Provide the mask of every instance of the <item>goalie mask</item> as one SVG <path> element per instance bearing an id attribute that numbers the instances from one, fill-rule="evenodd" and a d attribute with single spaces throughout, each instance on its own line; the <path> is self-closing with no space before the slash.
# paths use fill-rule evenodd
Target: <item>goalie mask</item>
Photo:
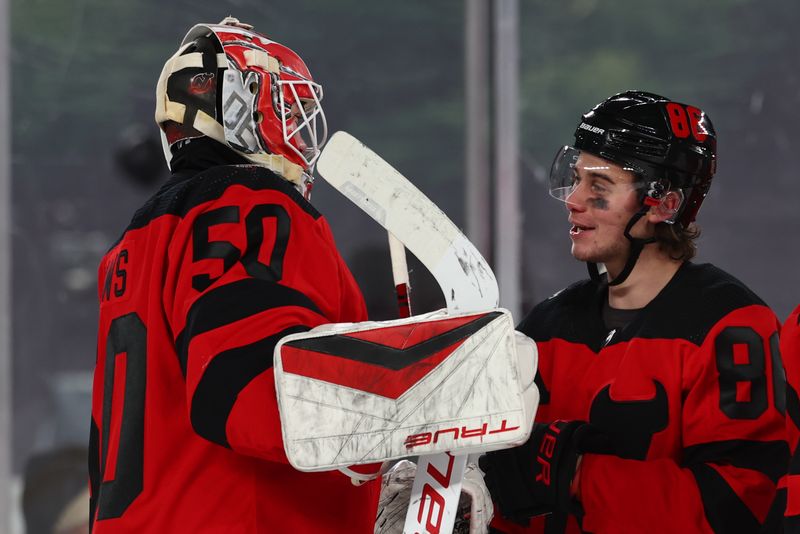
<path id="1" fill-rule="evenodd" d="M 155 119 L 162 131 L 162 139 L 168 164 L 171 158 L 171 147 L 182 141 L 205 136 L 225 145 L 254 163 L 268 168 L 300 186 L 309 182 L 312 169 L 327 135 L 327 126 L 321 105 L 322 87 L 314 81 L 304 61 L 292 50 L 256 32 L 249 26 L 229 17 L 218 24 L 200 24 L 193 27 L 184 38 L 179 49 L 165 64 L 158 82 Z"/>
<path id="2" fill-rule="evenodd" d="M 714 128 L 707 114 L 694 106 L 678 103 L 656 94 L 638 91 L 629 91 L 609 97 L 583 116 L 575 132 L 575 145 L 561 148 L 555 159 L 550 174 L 550 194 L 563 202 L 574 189 L 575 168 L 582 150 L 621 166 L 624 170 L 633 172 L 636 177 L 634 188 L 638 189 L 641 208 L 630 220 L 624 234 L 631 244 L 631 252 L 625 269 L 610 284 L 615 285 L 625 280 L 632 269 L 643 246 L 655 240 L 633 238 L 630 234 L 631 227 L 653 206 L 658 206 L 668 192 L 674 191 L 680 199 L 680 204 L 666 223 L 686 228 L 693 222 L 710 186 L 716 167 L 716 136 Z M 596 269 L 590 263 L 590 273 L 596 278 Z"/>

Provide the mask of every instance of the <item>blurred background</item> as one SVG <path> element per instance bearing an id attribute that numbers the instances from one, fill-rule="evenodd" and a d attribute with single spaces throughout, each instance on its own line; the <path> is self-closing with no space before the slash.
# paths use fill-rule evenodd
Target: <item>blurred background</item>
<path id="1" fill-rule="evenodd" d="M 13 533 L 23 532 L 22 510 L 39 520 L 27 532 L 52 532 L 85 485 L 84 464 L 90 412 L 90 377 L 95 358 L 96 270 L 100 257 L 125 228 L 132 214 L 167 176 L 153 116 L 155 84 L 163 64 L 192 25 L 233 15 L 298 52 L 325 89 L 324 107 L 330 128 L 350 131 L 407 176 L 462 227 L 468 230 L 495 268 L 507 257 L 515 263 L 501 303 L 522 311 L 586 274 L 584 265 L 571 259 L 565 209 L 547 196 L 546 177 L 558 147 L 571 142 L 580 114 L 611 94 L 635 87 L 703 107 L 716 125 L 719 145 L 718 174 L 697 221 L 703 230 L 698 261 L 710 261 L 746 282 L 784 319 L 800 301 L 797 281 L 800 181 L 794 168 L 800 144 L 800 46 L 796 24 L 800 17 L 800 3 L 781 0 L 675 0 L 656 4 L 629 0 L 523 0 L 403 0 L 220 0 L 209 2 L 138 0 L 3 0 L 9 27 L 8 64 L 1 67 L 10 87 L 10 277 L 10 377 L 11 391 L 3 408 L 11 415 L 10 436 L 3 436 L 17 495 L 12 507 Z M 379 226 L 319 179 L 312 199 L 331 224 L 339 246 L 364 291 L 373 319 L 393 318 L 395 312 L 386 238 Z M 487 199 L 504 200 L 510 219 L 494 219 L 493 208 L 468 209 L 466 177 L 478 169 L 487 181 Z M 415 312 L 442 306 L 438 289 L 422 267 L 412 262 Z M 504 143 L 468 141 L 467 128 L 477 119 L 468 102 L 477 86 L 490 116 L 484 139 L 502 139 Z M 486 53 L 483 68 L 475 71 L 465 51 L 471 46 Z M 501 167 L 520 177 L 517 188 L 502 188 Z M 504 256 L 497 243 L 506 236 L 520 243 L 511 256 Z M 483 36 L 467 29 L 470 20 L 486 30 Z M 501 111 L 505 94 L 513 112 L 511 118 Z"/>

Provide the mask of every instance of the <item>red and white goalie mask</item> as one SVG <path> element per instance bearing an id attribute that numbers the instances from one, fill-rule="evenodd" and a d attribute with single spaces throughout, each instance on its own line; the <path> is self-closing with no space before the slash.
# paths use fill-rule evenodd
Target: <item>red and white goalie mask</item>
<path id="1" fill-rule="evenodd" d="M 193 27 L 184 38 L 180 48 L 165 64 L 157 88 L 156 122 L 160 125 L 168 162 L 170 158 L 169 147 L 182 140 L 207 136 L 227 146 L 256 164 L 267 167 L 291 181 L 301 184 L 303 174 L 310 174 L 327 136 L 327 125 L 321 105 L 322 87 L 314 81 L 304 61 L 289 48 L 271 40 L 232 18 L 227 18 L 218 24 L 200 24 Z"/>

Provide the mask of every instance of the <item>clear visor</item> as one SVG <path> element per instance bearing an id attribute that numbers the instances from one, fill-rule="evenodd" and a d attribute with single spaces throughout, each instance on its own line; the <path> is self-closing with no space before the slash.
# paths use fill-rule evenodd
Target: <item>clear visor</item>
<path id="1" fill-rule="evenodd" d="M 285 143 L 302 158 L 308 169 L 314 164 L 327 138 L 327 121 L 321 103 L 323 94 L 321 85 L 307 80 L 290 80 L 280 79 L 278 83 L 278 93 L 280 97 L 280 104 L 283 138 Z M 286 95 L 290 95 L 293 104 L 287 106 Z"/>
<path id="2" fill-rule="evenodd" d="M 552 165 L 549 178 L 549 192 L 552 197 L 565 202 L 580 187 L 584 184 L 589 198 L 608 196 L 617 191 L 625 191 L 640 190 L 646 187 L 646 184 L 636 179 L 637 169 L 619 165 L 589 153 L 584 152 L 571 146 L 564 146 L 557 154 Z"/>

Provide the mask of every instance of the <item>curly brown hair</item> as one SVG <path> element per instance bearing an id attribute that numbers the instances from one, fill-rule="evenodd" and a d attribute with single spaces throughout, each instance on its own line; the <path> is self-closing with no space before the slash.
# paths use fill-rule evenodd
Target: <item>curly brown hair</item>
<path id="1" fill-rule="evenodd" d="M 699 227 L 694 223 L 685 228 L 679 224 L 670 224 L 662 222 L 655 225 L 655 238 L 660 250 L 669 254 L 670 258 L 675 260 L 688 261 L 695 257 L 697 250 L 697 245 L 695 241 L 699 236 L 701 232 Z"/>

